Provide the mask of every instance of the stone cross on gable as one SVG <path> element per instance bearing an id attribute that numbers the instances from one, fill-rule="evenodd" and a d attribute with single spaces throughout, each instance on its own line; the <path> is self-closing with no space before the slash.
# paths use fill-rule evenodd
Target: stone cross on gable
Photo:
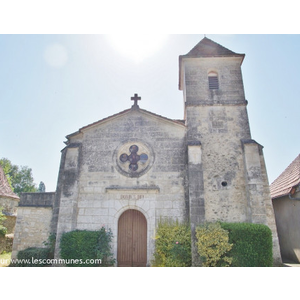
<path id="1" fill-rule="evenodd" d="M 132 101 L 133 99 L 134 103 L 133 107 L 138 107 L 137 101 L 141 100 L 141 97 L 137 96 L 139 95 L 135 93 L 133 98 L 132 96 L 131 99 Z"/>

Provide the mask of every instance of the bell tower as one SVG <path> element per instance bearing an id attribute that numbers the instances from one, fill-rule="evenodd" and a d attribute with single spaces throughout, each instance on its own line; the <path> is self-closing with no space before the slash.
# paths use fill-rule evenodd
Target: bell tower
<path id="1" fill-rule="evenodd" d="M 241 54 L 235 53 L 224 47 L 205 37 L 187 54 L 179 57 L 180 70 L 179 79 L 179 89 L 184 92 L 185 115 L 186 119 L 189 107 L 202 106 L 218 107 L 223 106 L 246 106 L 247 102 L 245 98 L 241 68 L 241 65 L 246 54 Z"/>
<path id="2" fill-rule="evenodd" d="M 278 241 L 266 170 L 261 146 L 251 138 L 247 109 L 247 101 L 245 97 L 241 68 L 245 55 L 236 53 L 224 47 L 205 37 L 188 53 L 179 57 L 179 89 L 183 91 L 184 101 L 185 118 L 187 129 L 188 157 L 189 201 L 190 220 L 193 233 L 197 224 L 207 221 L 244 222 L 259 223 L 267 225 L 271 228 L 277 253 L 280 257 L 278 245 Z"/>

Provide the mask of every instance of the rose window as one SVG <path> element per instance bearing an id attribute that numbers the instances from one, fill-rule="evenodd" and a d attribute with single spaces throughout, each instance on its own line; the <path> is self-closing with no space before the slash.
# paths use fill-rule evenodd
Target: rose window
<path id="1" fill-rule="evenodd" d="M 154 161 L 154 157 L 153 152 L 150 146 L 138 141 L 133 142 L 128 142 L 120 146 L 115 153 L 115 160 L 117 164 L 117 170 L 124 175 L 131 177 L 138 177 L 144 174 L 149 170 L 152 165 Z"/>

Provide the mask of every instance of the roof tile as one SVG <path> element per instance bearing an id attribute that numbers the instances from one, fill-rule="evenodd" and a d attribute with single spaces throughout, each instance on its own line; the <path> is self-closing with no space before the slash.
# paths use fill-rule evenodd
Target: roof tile
<path id="1" fill-rule="evenodd" d="M 288 195 L 291 192 L 292 188 L 300 184 L 300 153 L 296 158 L 283 172 L 270 186 L 270 190 L 271 196 L 272 199 Z"/>

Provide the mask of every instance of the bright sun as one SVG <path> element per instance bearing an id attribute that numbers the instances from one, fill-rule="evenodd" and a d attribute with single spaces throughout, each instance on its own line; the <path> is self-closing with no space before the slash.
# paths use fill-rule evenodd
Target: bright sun
<path id="1" fill-rule="evenodd" d="M 155 34 L 128 34 L 130 35 L 122 34 L 124 35 L 118 34 L 114 34 L 107 36 L 113 45 L 116 49 L 118 51 L 123 55 L 128 57 L 132 59 L 137 63 L 142 61 L 155 53 L 163 44 L 167 40 L 167 35 Z"/>

